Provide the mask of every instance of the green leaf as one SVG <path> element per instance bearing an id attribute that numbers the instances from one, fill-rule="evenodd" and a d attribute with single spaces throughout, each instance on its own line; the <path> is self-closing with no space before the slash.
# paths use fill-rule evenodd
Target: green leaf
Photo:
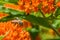
<path id="1" fill-rule="evenodd" d="M 30 14 L 35 16 L 38 17 L 42 17 L 42 15 L 40 11 L 36 11 L 38 12 L 31 12 Z"/>
<path id="2" fill-rule="evenodd" d="M 4 37 L 2 34 L 0 37 L 0 40 L 2 40 Z"/>
<path id="3" fill-rule="evenodd" d="M 60 16 L 60 8 L 57 8 L 55 15 L 57 17 L 59 14 Z"/>
<path id="4" fill-rule="evenodd" d="M 5 4 L 0 2 L 0 12 L 4 10 L 3 4 Z"/>
<path id="5" fill-rule="evenodd" d="M 47 17 L 51 16 L 51 12 L 50 14 L 45 14 L 45 17 Z"/>
<path id="6" fill-rule="evenodd" d="M 13 0 L 15 1 L 11 0 L 3 0 L 6 2 L 15 3 L 15 4 L 19 1 L 17 0 Z"/>
<path id="7" fill-rule="evenodd" d="M 60 19 L 60 15 L 58 15 L 57 18 Z"/>
<path id="8" fill-rule="evenodd" d="M 10 12 L 10 9 L 9 8 L 5 8 L 3 12 L 8 13 Z"/>
<path id="9" fill-rule="evenodd" d="M 49 29 L 50 24 L 49 26 L 48 20 L 41 17 L 37 17 L 32 15 L 29 15 L 24 18 L 25 19 L 29 21 L 33 24 L 37 25 L 41 25 L 45 27 L 48 27 Z"/>
<path id="10" fill-rule="evenodd" d="M 32 38 L 32 40 L 36 40 L 35 39 L 39 32 L 39 29 L 33 28 L 26 28 L 26 29 L 30 34 Z"/>
<path id="11" fill-rule="evenodd" d="M 0 22 L 5 22 L 13 19 L 15 17 L 10 16 L 6 16 L 8 17 L 5 17 L 1 19 L 0 18 Z"/>
<path id="12" fill-rule="evenodd" d="M 10 12 L 12 15 L 16 15 L 20 14 L 23 15 L 25 13 L 21 11 L 13 10 L 11 8 Z"/>
<path id="13" fill-rule="evenodd" d="M 9 0 L 5 0 L 3 1 L 9 2 Z"/>
<path id="14" fill-rule="evenodd" d="M 53 19 L 53 23 L 52 26 L 56 28 L 59 28 L 60 26 L 60 20 L 55 19 L 54 21 Z"/>
<path id="15" fill-rule="evenodd" d="M 12 20 L 16 17 L 20 17 L 20 19 L 24 17 L 25 16 L 21 14 L 13 15 L 10 13 L 9 12 L 10 15 L 1 19 L 0 18 L 0 22 L 4 22 L 7 21 Z"/>

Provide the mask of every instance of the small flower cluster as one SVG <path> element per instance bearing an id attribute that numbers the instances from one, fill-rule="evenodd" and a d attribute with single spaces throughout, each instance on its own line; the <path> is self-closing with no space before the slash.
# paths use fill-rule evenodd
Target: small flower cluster
<path id="1" fill-rule="evenodd" d="M 55 10 L 54 3 L 55 0 L 43 0 L 42 3 L 42 9 L 44 13 L 49 13 L 54 11 Z"/>
<path id="2" fill-rule="evenodd" d="M 38 5 L 40 4 L 40 0 L 19 0 L 18 3 L 19 6 L 21 10 L 22 8 L 25 12 L 30 13 L 31 10 L 36 12 L 37 10 L 38 12 Z"/>
<path id="3" fill-rule="evenodd" d="M 2 12 L 0 12 L 0 19 L 6 16 L 7 16 L 9 15 Z"/>

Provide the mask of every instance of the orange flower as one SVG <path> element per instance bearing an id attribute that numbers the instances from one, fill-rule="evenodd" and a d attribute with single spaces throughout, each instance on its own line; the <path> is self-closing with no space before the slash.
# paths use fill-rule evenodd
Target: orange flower
<path id="1" fill-rule="evenodd" d="M 38 11 L 38 7 L 32 7 L 32 9 L 35 13 L 36 12 Z"/>
<path id="2" fill-rule="evenodd" d="M 31 7 L 30 3 L 25 3 L 24 7 L 25 7 L 24 11 L 27 13 L 30 13 L 31 9 Z"/>
<path id="3" fill-rule="evenodd" d="M 24 10 L 25 9 L 23 3 L 24 5 L 24 1 L 22 0 L 23 1 L 19 0 L 18 2 L 19 10 Z"/>
<path id="4" fill-rule="evenodd" d="M 52 11 L 52 13 L 55 9 L 54 4 L 54 0 L 19 0 L 18 3 L 18 5 L 10 4 L 6 4 L 5 7 L 10 8 L 16 10 L 21 10 L 25 12 L 26 12 L 26 14 L 30 13 L 32 11 L 37 12 L 39 8 L 38 7 L 40 4 L 41 2 L 42 6 L 41 7 L 43 12 L 46 13 L 48 13 Z"/>
<path id="5" fill-rule="evenodd" d="M 41 40 L 40 36 L 38 34 L 36 37 L 36 40 Z"/>
<path id="6" fill-rule="evenodd" d="M 18 5 L 12 4 L 4 4 L 4 7 L 16 10 L 20 10 Z"/>
<path id="7" fill-rule="evenodd" d="M 51 29 L 49 29 L 49 34 L 53 36 L 55 35 L 55 32 Z"/>
<path id="8" fill-rule="evenodd" d="M 11 23 L 11 21 L 7 21 L 9 22 L 0 22 L 0 35 L 4 35 L 6 36 L 2 39 L 5 40 L 31 40 L 29 32 L 26 31 L 22 29 L 23 28 L 17 25 L 19 24 L 14 25 L 16 24 Z M 6 35 L 5 35 L 7 32 L 8 31 L 10 32 Z M 24 23 L 24 25 L 25 25 L 25 24 Z"/>
<path id="9" fill-rule="evenodd" d="M 48 1 L 42 1 L 42 5 L 44 6 L 48 6 Z"/>
<path id="10" fill-rule="evenodd" d="M 36 7 L 38 7 L 38 5 L 39 5 L 41 1 L 39 0 L 32 0 L 32 5 Z"/>
<path id="11" fill-rule="evenodd" d="M 4 4 L 4 7 L 9 8 L 16 10 L 22 10 L 26 12 L 26 13 L 30 13 L 32 10 L 36 12 L 38 9 L 38 5 L 40 4 L 40 0 L 19 0 L 18 3 L 18 5 L 10 4 Z M 33 7 L 33 8 L 32 9 L 32 7 Z"/>
<path id="12" fill-rule="evenodd" d="M 56 6 L 60 7 L 60 3 L 59 1 L 56 5 Z"/>
<path id="13" fill-rule="evenodd" d="M 54 0 L 47 0 L 49 1 L 45 0 L 43 1 L 42 2 L 42 11 L 45 13 L 49 13 L 54 11 L 55 9 L 53 2 L 54 4 Z"/>
<path id="14" fill-rule="evenodd" d="M 0 19 L 7 16 L 9 15 L 2 12 L 0 12 Z"/>
<path id="15" fill-rule="evenodd" d="M 24 28 L 28 27 L 32 28 L 32 26 L 30 22 L 28 21 L 23 19 L 22 22 L 23 20 L 23 27 L 26 27 Z"/>
<path id="16" fill-rule="evenodd" d="M 48 2 L 52 4 L 53 4 L 55 0 L 49 0 Z"/>

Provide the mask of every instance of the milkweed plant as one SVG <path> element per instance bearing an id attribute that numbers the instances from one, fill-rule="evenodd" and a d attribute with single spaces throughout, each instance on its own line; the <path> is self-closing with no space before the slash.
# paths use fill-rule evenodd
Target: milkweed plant
<path id="1" fill-rule="evenodd" d="M 0 40 L 60 40 L 60 0 L 0 0 Z"/>

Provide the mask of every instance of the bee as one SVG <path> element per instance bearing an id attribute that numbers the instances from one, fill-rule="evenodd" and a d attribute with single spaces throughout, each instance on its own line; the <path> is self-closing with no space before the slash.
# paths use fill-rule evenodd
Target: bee
<path id="1" fill-rule="evenodd" d="M 21 25 L 22 26 L 23 26 L 23 22 L 17 17 L 13 20 L 12 19 L 12 23 Z"/>

